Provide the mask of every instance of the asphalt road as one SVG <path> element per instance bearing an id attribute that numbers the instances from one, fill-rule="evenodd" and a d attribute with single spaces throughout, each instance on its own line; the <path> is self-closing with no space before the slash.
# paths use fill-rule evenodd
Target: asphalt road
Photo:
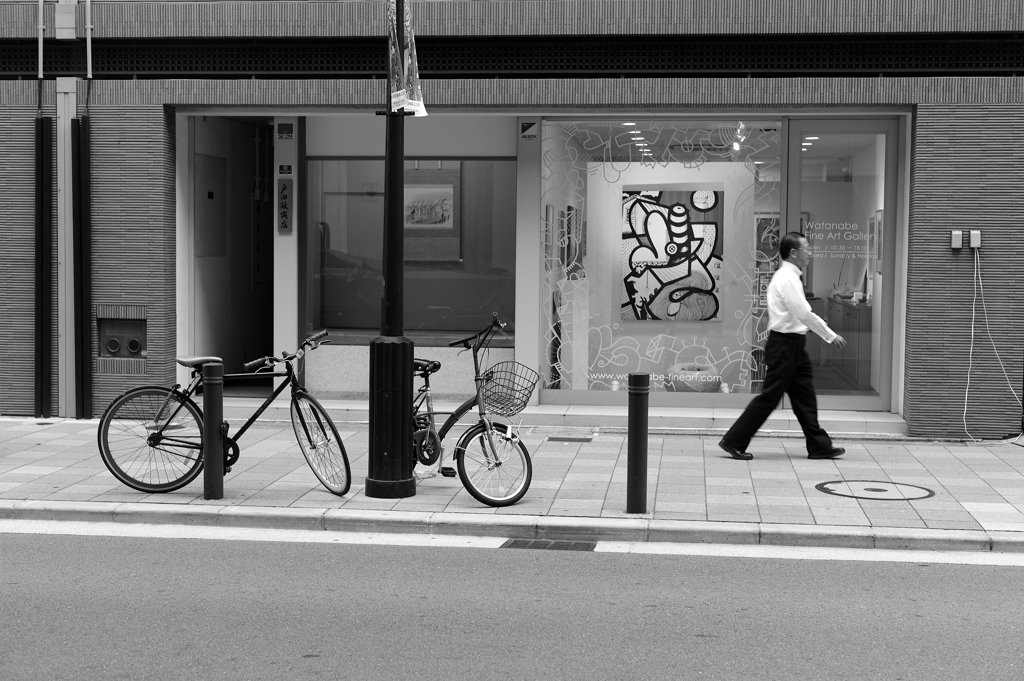
<path id="1" fill-rule="evenodd" d="M 1020 679 L 1024 674 L 1024 570 L 1013 567 L 908 564 L 587 553 L 562 551 L 366 546 L 205 540 L 0 534 L 0 678 L 5 679 L 656 679 Z"/>

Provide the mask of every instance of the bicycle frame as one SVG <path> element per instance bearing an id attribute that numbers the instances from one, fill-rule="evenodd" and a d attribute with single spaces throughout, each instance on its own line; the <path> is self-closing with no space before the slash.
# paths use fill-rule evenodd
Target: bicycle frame
<path id="1" fill-rule="evenodd" d="M 259 372 L 224 375 L 224 379 L 239 379 L 244 380 L 268 378 L 286 378 L 236 432 L 230 439 L 235 442 L 246 432 L 287 387 L 291 388 L 293 396 L 306 390 L 299 386 L 290 361 L 285 361 L 285 372 Z M 192 370 L 192 379 L 186 389 L 180 390 L 181 384 L 175 384 L 160 410 L 160 415 L 165 411 L 167 400 L 171 400 L 171 394 L 176 391 L 187 400 L 191 400 L 202 384 L 203 380 L 201 368 Z M 150 435 L 150 439 L 158 443 L 165 439 L 174 440 L 164 435 L 164 429 L 173 419 L 183 407 L 183 402 L 179 402 L 174 410 L 159 429 Z"/>
<path id="2" fill-rule="evenodd" d="M 429 374 L 422 376 L 423 384 L 419 389 L 413 403 L 413 414 L 419 414 L 424 404 L 430 424 L 427 430 L 436 432 L 439 444 L 463 416 L 476 406 L 478 410 L 480 422 L 484 424 L 485 432 L 492 450 L 495 449 L 493 439 L 493 428 L 481 395 L 483 383 L 487 380 L 480 367 L 479 350 L 486 347 L 499 328 L 491 325 L 475 336 L 473 344 L 469 347 L 467 338 L 463 342 L 473 352 L 475 395 L 467 399 L 451 412 L 439 412 L 434 410 L 429 383 Z M 448 415 L 440 429 L 436 429 L 435 414 Z M 443 453 L 438 458 L 438 466 L 443 461 Z"/>

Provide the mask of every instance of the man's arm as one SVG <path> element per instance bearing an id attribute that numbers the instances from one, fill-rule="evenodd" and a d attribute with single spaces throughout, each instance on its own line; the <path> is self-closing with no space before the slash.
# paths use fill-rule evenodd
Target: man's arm
<path id="1" fill-rule="evenodd" d="M 827 342 L 836 344 L 840 348 L 845 347 L 846 342 L 844 338 L 833 331 L 822 318 L 815 314 L 807 301 L 803 291 L 799 284 L 798 280 L 794 280 L 790 285 L 783 288 L 787 306 L 798 320 Z"/>

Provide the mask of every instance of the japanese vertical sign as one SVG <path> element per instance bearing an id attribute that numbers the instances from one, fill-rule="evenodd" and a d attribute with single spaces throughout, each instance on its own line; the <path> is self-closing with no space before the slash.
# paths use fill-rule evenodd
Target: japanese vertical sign
<path id="1" fill-rule="evenodd" d="M 289 234 L 292 230 L 294 214 L 293 191 L 293 180 L 289 179 L 279 179 L 277 190 L 277 202 L 278 206 L 277 215 L 278 232 L 284 234 Z"/>

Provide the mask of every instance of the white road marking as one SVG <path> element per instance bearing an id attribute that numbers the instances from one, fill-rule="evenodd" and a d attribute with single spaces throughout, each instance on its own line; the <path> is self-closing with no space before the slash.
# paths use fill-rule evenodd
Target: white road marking
<path id="1" fill-rule="evenodd" d="M 501 537 L 417 534 L 344 532 L 325 531 L 172 525 L 155 525 L 103 522 L 92 522 L 0 519 L 0 534 L 31 534 L 155 538 L 311 543 L 482 548 L 498 548 L 507 540 Z"/>
<path id="2" fill-rule="evenodd" d="M 763 558 L 803 560 L 822 560 L 864 562 L 896 562 L 1006 566 L 1024 566 L 1024 554 L 983 551 L 945 551 L 870 549 L 752 545 L 696 544 L 658 542 L 622 542 L 602 541 L 597 543 L 595 552 L 693 556 Z"/>

